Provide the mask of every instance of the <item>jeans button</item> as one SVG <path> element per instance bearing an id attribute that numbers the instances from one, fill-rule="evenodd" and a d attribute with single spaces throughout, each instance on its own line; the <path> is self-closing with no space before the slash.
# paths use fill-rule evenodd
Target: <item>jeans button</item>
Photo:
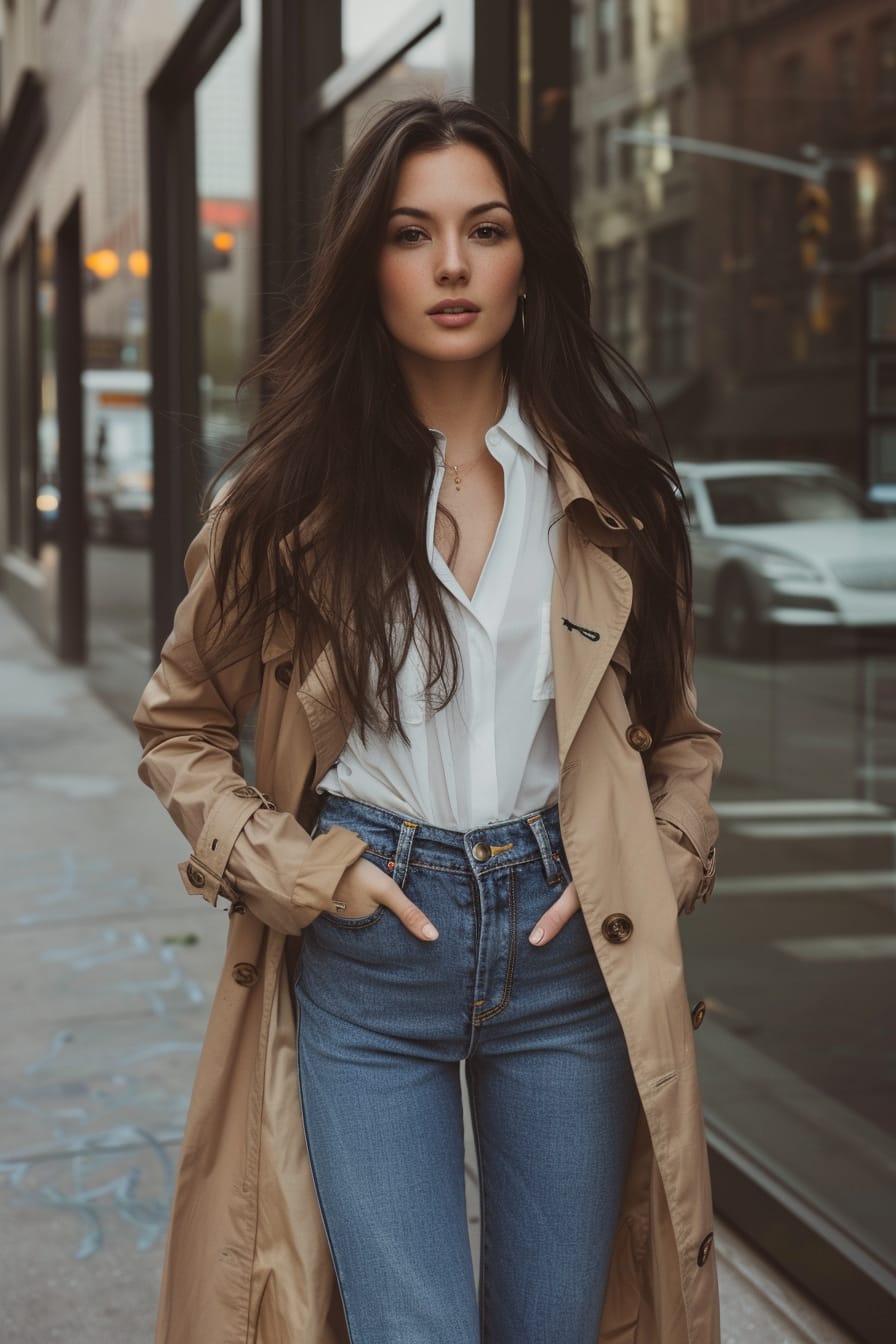
<path id="1" fill-rule="evenodd" d="M 475 859 L 480 862 L 486 861 L 491 855 L 491 848 L 486 842 L 477 842 L 473 847 L 472 852 Z"/>

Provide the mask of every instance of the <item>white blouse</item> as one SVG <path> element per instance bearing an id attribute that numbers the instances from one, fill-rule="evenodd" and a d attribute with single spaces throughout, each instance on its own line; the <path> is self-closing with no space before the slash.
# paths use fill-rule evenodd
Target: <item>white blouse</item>
<path id="1" fill-rule="evenodd" d="M 549 474 L 547 448 L 521 416 L 515 386 L 511 382 L 504 414 L 486 435 L 487 448 L 504 469 L 504 504 L 496 533 L 472 598 L 468 598 L 434 544 L 436 508 L 444 471 L 445 434 L 433 429 L 439 448 L 428 513 L 427 540 L 430 562 L 443 587 L 444 603 L 460 654 L 460 681 L 456 695 L 443 709 L 433 711 L 425 705 L 426 655 L 414 642 L 398 676 L 400 712 L 410 742 L 369 733 L 365 748 L 353 728 L 337 761 L 321 780 L 317 789 L 391 810 L 443 828 L 462 831 L 527 814 L 552 804 L 558 797 L 558 751 L 549 624 L 553 569 L 547 529 L 563 514 Z"/>

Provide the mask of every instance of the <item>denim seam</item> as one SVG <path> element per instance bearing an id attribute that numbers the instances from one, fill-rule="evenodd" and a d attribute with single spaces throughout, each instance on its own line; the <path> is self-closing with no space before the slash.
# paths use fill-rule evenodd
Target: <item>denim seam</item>
<path id="1" fill-rule="evenodd" d="M 486 1199 L 486 1183 L 479 1117 L 478 1092 L 478 1080 L 475 1069 L 467 1069 L 468 1094 L 477 1160 L 480 1210 L 480 1273 L 479 1318 L 480 1332 L 484 1342 L 486 1325 L 486 1300 L 488 1292 L 487 1255 L 487 1235 L 488 1225 Z"/>
<path id="2" fill-rule="evenodd" d="M 501 1002 L 474 1018 L 474 1025 L 479 1026 L 494 1017 L 504 1009 L 509 1001 L 512 985 L 516 956 L 516 898 L 514 876 L 512 870 L 509 875 L 509 891 L 508 904 L 510 928 L 509 933 L 509 945 L 508 964 L 503 988 Z"/>
<path id="3" fill-rule="evenodd" d="M 530 864 L 540 864 L 541 860 L 539 854 L 532 854 L 527 857 L 518 859 L 508 860 L 490 865 L 489 861 L 484 862 L 490 866 L 477 866 L 478 875 L 488 876 Z M 440 865 L 431 865 L 418 859 L 415 866 L 427 868 L 431 867 L 441 871 Z M 446 871 L 458 871 L 453 869 L 446 869 Z"/>
<path id="4" fill-rule="evenodd" d="M 458 867 L 430 862 L 419 859 L 413 859 L 408 862 L 408 868 L 415 868 L 431 871 L 464 874 L 469 872 L 469 868 L 465 866 Z M 478 871 L 484 875 L 496 874 L 508 869 L 541 862 L 539 855 L 533 854 L 526 858 L 506 861 L 487 868 L 482 868 Z M 393 854 L 380 851 L 368 846 L 366 853 L 370 853 L 386 862 L 395 862 Z M 548 881 L 554 882 L 558 880 L 556 876 Z"/>
<path id="5" fill-rule="evenodd" d="M 354 1339 L 343 1289 L 342 1277 L 339 1269 L 319 1191 L 315 1170 L 303 1118 L 303 1130 L 310 1171 L 321 1218 L 337 1284 L 349 1339 L 349 1344 L 353 1344 Z M 296 1046 L 297 1058 L 297 1072 L 300 1112 L 304 1118 L 302 1099 L 301 1062 L 302 1057 L 301 1046 L 301 1025 L 299 1020 Z"/>

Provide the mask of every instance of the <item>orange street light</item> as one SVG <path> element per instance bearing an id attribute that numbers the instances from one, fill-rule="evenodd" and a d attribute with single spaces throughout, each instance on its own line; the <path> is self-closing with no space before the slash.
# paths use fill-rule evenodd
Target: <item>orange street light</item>
<path id="1" fill-rule="evenodd" d="M 84 265 L 99 279 L 110 279 L 118 273 L 120 262 L 117 254 L 113 249 L 103 248 L 86 255 Z"/>
<path id="2" fill-rule="evenodd" d="M 150 261 L 148 252 L 144 249 L 136 249 L 129 254 L 128 259 L 128 268 L 133 275 L 138 278 L 146 278 L 150 270 Z"/>

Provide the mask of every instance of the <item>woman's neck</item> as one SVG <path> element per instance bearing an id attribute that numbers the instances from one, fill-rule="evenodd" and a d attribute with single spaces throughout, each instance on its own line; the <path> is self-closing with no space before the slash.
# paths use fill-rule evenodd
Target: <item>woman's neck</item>
<path id="1" fill-rule="evenodd" d="M 488 429 L 498 422 L 506 405 L 508 390 L 500 366 L 471 371 L 467 364 L 441 364 L 434 368 L 429 361 L 427 366 L 404 370 L 412 402 L 420 418 L 426 425 L 443 433 L 452 449 L 460 450 L 481 445 Z"/>

